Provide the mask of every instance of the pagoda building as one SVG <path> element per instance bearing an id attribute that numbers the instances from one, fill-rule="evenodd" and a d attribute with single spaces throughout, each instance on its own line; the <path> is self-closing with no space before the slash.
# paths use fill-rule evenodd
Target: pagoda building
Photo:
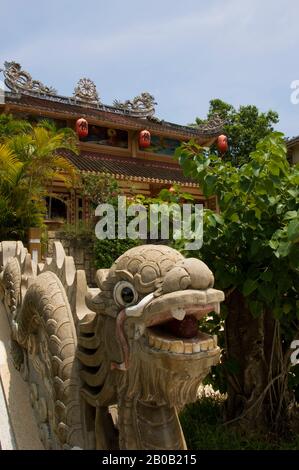
<path id="1" fill-rule="evenodd" d="M 299 162 L 299 137 L 297 134 L 297 136 L 287 139 L 286 138 L 287 154 L 288 159 L 291 164 L 298 164 Z"/>
<path id="2" fill-rule="evenodd" d="M 70 151 L 64 152 L 64 156 L 81 172 L 110 175 L 116 179 L 119 187 L 124 195 L 142 194 L 148 196 L 156 196 L 162 188 L 169 188 L 175 184 L 180 186 L 181 190 L 192 194 L 196 202 L 201 202 L 207 207 L 215 209 L 215 198 L 205 199 L 197 183 L 184 176 L 182 170 L 174 157 L 175 150 L 183 142 L 193 139 L 202 146 L 209 147 L 221 133 L 223 122 L 217 117 L 203 125 L 195 127 L 184 126 L 165 121 L 156 117 L 155 112 L 156 101 L 149 93 L 142 93 L 133 99 L 122 102 L 115 100 L 112 105 L 106 105 L 101 102 L 95 85 L 90 79 L 84 78 L 79 80 L 72 97 L 61 96 L 53 89 L 34 79 L 15 62 L 5 62 L 3 72 L 5 84 L 9 90 L 4 92 L 4 98 L 0 104 L 0 112 L 11 114 L 18 118 L 29 120 L 33 124 L 43 119 L 52 120 L 58 128 L 69 127 L 79 133 L 79 155 Z M 48 223 L 61 219 L 73 224 L 80 220 L 89 220 L 92 214 L 89 201 L 79 189 L 69 189 L 57 180 L 52 187 L 51 210 Z M 77 126 L 83 123 L 89 127 L 80 133 Z"/>

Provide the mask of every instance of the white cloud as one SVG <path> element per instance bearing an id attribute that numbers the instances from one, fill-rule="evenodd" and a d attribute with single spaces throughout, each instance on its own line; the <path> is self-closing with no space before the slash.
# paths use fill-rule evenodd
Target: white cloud
<path id="1" fill-rule="evenodd" d="M 49 30 L 46 25 L 38 40 L 30 34 L 30 40 L 26 43 L 26 36 L 12 51 L 8 43 L 5 53 L 12 53 L 19 57 L 27 56 L 32 59 L 40 56 L 42 51 L 53 53 L 52 57 L 47 56 L 47 60 L 53 60 L 66 52 L 71 59 L 78 57 L 94 57 L 98 61 L 113 58 L 113 54 L 119 54 L 126 53 L 128 60 L 133 52 L 143 52 L 143 56 L 153 53 L 158 54 L 171 52 L 177 45 L 180 50 L 189 47 L 192 51 L 197 50 L 199 57 L 205 50 L 218 46 L 220 55 L 222 49 L 231 48 L 231 55 L 237 55 L 247 53 L 261 54 L 270 49 L 275 52 L 284 48 L 299 37 L 296 14 L 299 9 L 298 3 L 293 0 L 280 1 L 275 3 L 268 0 L 261 1 L 255 0 L 250 1 L 224 0 L 209 7 L 199 8 L 185 15 L 160 19 L 158 14 L 155 22 L 145 20 L 141 23 L 135 23 L 133 18 L 111 27 L 109 32 L 101 32 L 101 21 L 98 28 L 89 28 L 87 24 L 82 24 L 82 31 L 70 28 L 71 24 L 66 24 L 60 32 Z"/>

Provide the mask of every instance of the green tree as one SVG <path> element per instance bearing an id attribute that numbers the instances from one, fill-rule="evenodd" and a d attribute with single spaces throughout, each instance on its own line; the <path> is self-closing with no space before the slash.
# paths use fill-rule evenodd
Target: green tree
<path id="1" fill-rule="evenodd" d="M 177 155 L 186 175 L 191 176 L 199 182 L 206 197 L 217 195 L 221 213 L 215 213 L 210 210 L 204 210 L 204 242 L 198 256 L 204 260 L 214 272 L 217 286 L 226 292 L 226 301 L 218 321 L 213 318 L 213 327 L 217 330 L 224 323 L 224 353 L 218 376 L 223 376 L 228 396 L 226 411 L 227 418 L 247 430 L 279 429 L 286 423 L 287 413 L 294 392 L 298 391 L 298 365 L 292 366 L 290 359 L 290 344 L 298 335 L 299 317 L 299 166 L 290 166 L 286 157 L 286 149 L 282 133 L 272 133 L 260 141 L 246 163 L 237 167 L 213 154 L 208 157 L 194 141 L 183 145 L 177 150 Z M 189 256 L 196 255 L 193 250 Z"/>
<path id="2" fill-rule="evenodd" d="M 76 180 L 76 169 L 61 154 L 62 149 L 70 149 L 77 152 L 75 134 L 68 130 L 56 131 L 49 123 L 43 122 L 34 128 L 27 123 L 16 121 L 10 118 L 0 118 L 0 134 L 3 130 L 1 141 L 0 150 L 0 238 L 20 238 L 24 241 L 28 227 L 34 226 L 42 226 L 45 213 L 45 196 L 51 194 L 51 186 L 54 180 L 61 180 L 67 185 L 73 185 Z M 5 139 L 4 135 L 5 131 L 8 135 Z M 6 121 L 5 126 L 1 125 Z"/>
<path id="3" fill-rule="evenodd" d="M 104 174 L 90 173 L 86 172 L 81 174 L 81 190 L 82 196 L 88 197 L 93 210 L 101 203 L 109 202 L 113 203 L 120 192 L 118 186 L 116 179 L 111 175 Z"/>
<path id="4" fill-rule="evenodd" d="M 273 125 L 279 122 L 278 114 L 274 111 L 270 110 L 266 113 L 260 112 L 256 106 L 252 105 L 240 106 L 237 110 L 231 105 L 219 99 L 212 99 L 210 103 L 207 119 L 211 119 L 216 114 L 226 121 L 222 131 L 227 135 L 229 144 L 229 149 L 224 156 L 226 161 L 232 161 L 232 164 L 239 165 L 247 161 L 251 152 L 254 151 L 257 144 L 261 139 L 273 131 Z M 206 121 L 196 117 L 196 125 L 201 124 Z M 217 149 L 214 145 L 211 149 L 217 153 Z"/>
<path id="5" fill-rule="evenodd" d="M 0 142 L 2 143 L 8 138 L 21 133 L 24 132 L 30 131 L 31 127 L 30 123 L 28 121 L 19 119 L 15 119 L 11 114 L 0 114 Z"/>

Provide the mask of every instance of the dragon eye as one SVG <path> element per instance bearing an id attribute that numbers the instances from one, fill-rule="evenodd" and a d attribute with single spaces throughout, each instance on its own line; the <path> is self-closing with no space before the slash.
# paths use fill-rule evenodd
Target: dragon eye
<path id="1" fill-rule="evenodd" d="M 126 307 L 133 304 L 137 301 L 138 297 L 138 295 L 133 285 L 128 282 L 124 281 L 120 281 L 115 285 L 114 290 L 114 299 L 119 306 L 124 306 Z"/>

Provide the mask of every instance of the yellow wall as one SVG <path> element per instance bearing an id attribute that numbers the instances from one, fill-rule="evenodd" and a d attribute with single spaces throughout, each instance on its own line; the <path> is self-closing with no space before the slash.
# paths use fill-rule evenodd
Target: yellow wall
<path id="1" fill-rule="evenodd" d="M 294 147 L 293 151 L 292 152 L 292 161 L 295 165 L 295 163 L 299 163 L 299 145 L 298 147 Z"/>

